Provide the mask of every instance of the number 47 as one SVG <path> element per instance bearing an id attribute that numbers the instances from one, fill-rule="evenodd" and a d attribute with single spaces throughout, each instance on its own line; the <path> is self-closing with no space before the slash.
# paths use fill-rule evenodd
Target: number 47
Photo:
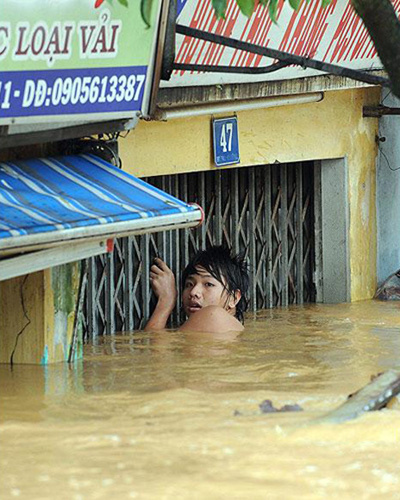
<path id="1" fill-rule="evenodd" d="M 226 151 L 231 151 L 232 143 L 233 124 L 231 123 L 225 123 L 227 124 L 223 124 L 221 131 L 220 142 L 220 146 L 221 146 L 224 153 L 228 152 Z"/>

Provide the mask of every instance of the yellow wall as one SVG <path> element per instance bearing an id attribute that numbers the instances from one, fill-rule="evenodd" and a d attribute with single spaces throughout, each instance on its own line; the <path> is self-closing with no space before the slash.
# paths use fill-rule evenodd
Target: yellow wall
<path id="1" fill-rule="evenodd" d="M 278 161 L 283 163 L 299 161 L 347 157 L 349 173 L 351 298 L 357 300 L 373 297 L 376 286 L 376 247 L 375 172 L 377 119 L 362 118 L 362 107 L 379 103 L 380 90 L 376 88 L 326 92 L 322 102 L 240 112 L 237 113 L 241 162 L 239 166 L 248 166 L 268 164 Z M 142 122 L 124 139 L 120 141 L 120 154 L 124 169 L 138 176 L 170 174 L 214 169 L 212 155 L 211 116 L 186 119 L 177 119 L 166 122 Z"/>
<path id="2" fill-rule="evenodd" d="M 44 352 L 44 335 L 37 336 L 36 332 L 43 332 L 45 321 L 44 313 L 45 303 L 44 280 L 43 272 L 38 272 L 0 282 L 0 363 L 10 363 L 12 358 L 12 363 L 39 363 Z"/>
<path id="3" fill-rule="evenodd" d="M 10 363 L 12 355 L 12 363 L 45 364 L 67 360 L 72 338 L 74 318 L 78 292 L 79 278 L 79 263 L 72 263 L 0 282 L 0 363 Z M 80 357 L 81 341 L 75 356 Z"/>

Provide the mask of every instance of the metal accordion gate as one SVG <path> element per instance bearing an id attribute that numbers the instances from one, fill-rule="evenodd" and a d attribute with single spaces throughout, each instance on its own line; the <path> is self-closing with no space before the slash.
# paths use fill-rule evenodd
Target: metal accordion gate
<path id="1" fill-rule="evenodd" d="M 83 332 L 85 341 L 92 340 L 99 335 L 112 334 L 118 331 L 130 331 L 143 328 L 155 303 L 149 284 L 149 270 L 154 257 L 159 256 L 166 261 L 175 274 L 178 288 L 178 304 L 172 315 L 170 326 L 176 326 L 184 319 L 180 307 L 181 272 L 194 252 L 211 244 L 227 244 L 234 253 L 245 253 L 250 271 L 250 311 L 261 309 L 316 301 L 314 280 L 316 263 L 315 252 L 315 229 L 314 184 L 315 162 L 277 164 L 244 168 L 235 168 L 147 178 L 146 181 L 184 201 L 197 202 L 205 210 L 205 220 L 201 226 L 195 229 L 183 229 L 117 239 L 113 253 L 88 259 L 86 263 L 87 274 L 83 318 Z"/>

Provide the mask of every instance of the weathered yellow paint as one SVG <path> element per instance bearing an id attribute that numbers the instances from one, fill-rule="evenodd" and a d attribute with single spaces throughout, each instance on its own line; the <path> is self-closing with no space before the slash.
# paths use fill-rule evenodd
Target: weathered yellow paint
<path id="1" fill-rule="evenodd" d="M 36 334 L 44 331 L 44 297 L 43 272 L 32 273 L 32 274 L 0 282 L 0 363 L 11 363 L 11 356 L 14 363 L 39 363 L 44 347 L 44 337 Z"/>
<path id="2" fill-rule="evenodd" d="M 241 166 L 245 166 L 347 157 L 349 176 L 350 233 L 351 300 L 371 299 L 376 287 L 376 255 L 375 174 L 377 119 L 362 118 L 362 106 L 379 103 L 380 90 L 375 88 L 366 88 L 342 91 L 326 92 L 323 102 L 247 111 L 237 113 L 238 119 Z M 120 153 L 124 169 L 138 176 L 172 174 L 213 169 L 211 119 L 210 115 L 188 119 L 179 119 L 166 122 L 143 122 L 120 143 Z"/>
<path id="3" fill-rule="evenodd" d="M 67 360 L 72 337 L 75 309 L 77 299 L 79 279 L 79 263 L 65 265 L 0 282 L 0 363 L 10 363 L 12 357 L 12 363 L 23 363 L 46 364 Z"/>

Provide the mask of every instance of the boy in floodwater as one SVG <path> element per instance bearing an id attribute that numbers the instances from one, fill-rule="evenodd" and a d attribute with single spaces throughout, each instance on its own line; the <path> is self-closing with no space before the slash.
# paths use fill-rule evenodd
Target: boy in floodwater
<path id="1" fill-rule="evenodd" d="M 243 258 L 231 255 L 230 251 L 222 246 L 213 246 L 206 250 L 197 252 L 183 272 L 182 279 L 183 290 L 182 297 L 182 303 L 187 319 L 178 330 L 185 331 L 199 331 L 212 333 L 243 330 L 243 315 L 248 305 L 247 296 L 249 281 L 247 267 Z M 156 258 L 150 270 L 150 284 L 157 298 L 156 307 L 144 330 L 161 330 L 165 328 L 168 319 L 175 306 L 177 293 L 174 274 L 162 259 Z"/>

